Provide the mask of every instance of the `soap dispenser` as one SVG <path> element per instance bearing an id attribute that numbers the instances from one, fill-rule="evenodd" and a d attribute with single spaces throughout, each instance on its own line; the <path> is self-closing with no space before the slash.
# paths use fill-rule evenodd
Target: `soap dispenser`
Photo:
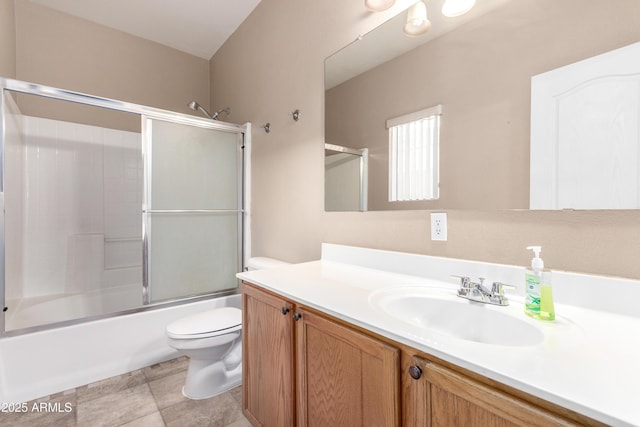
<path id="1" fill-rule="evenodd" d="M 544 269 L 544 261 L 540 258 L 541 246 L 530 246 L 526 248 L 533 251 L 535 255 L 531 263 L 531 267 L 526 269 L 525 278 L 525 314 L 541 320 L 555 320 L 555 311 L 553 301 L 551 283 L 551 271 Z"/>

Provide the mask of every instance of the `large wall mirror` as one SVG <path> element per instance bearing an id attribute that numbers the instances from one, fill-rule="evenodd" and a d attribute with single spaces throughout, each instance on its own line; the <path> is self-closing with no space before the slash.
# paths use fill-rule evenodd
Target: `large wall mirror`
<path id="1" fill-rule="evenodd" d="M 640 41 L 640 2 L 632 0 L 478 0 L 471 12 L 457 18 L 444 18 L 441 14 L 443 0 L 427 0 L 426 4 L 432 27 L 426 35 L 410 38 L 403 35 L 402 28 L 406 21 L 407 11 L 402 13 L 328 58 L 325 63 L 325 144 L 335 149 L 325 149 L 325 174 L 331 176 L 333 167 L 341 162 L 331 161 L 337 147 L 344 147 L 344 152 L 366 152 L 366 173 L 356 169 L 349 175 L 368 182 L 349 186 L 334 177 L 327 180 L 331 186 L 325 189 L 326 210 L 381 210 L 416 209 L 530 209 L 531 80 L 533 76 Z M 389 141 L 388 120 L 432 107 L 441 106 L 438 155 L 439 175 L 438 197 L 427 201 L 389 202 Z M 365 204 L 359 191 L 351 193 L 360 200 L 347 206 L 336 202 L 340 197 L 340 187 L 366 190 Z"/>

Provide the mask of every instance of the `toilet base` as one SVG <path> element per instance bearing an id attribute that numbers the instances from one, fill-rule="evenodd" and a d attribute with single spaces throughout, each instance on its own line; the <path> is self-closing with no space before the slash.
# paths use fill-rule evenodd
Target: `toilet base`
<path id="1" fill-rule="evenodd" d="M 209 398 L 223 393 L 240 385 L 242 378 L 242 366 L 240 362 L 235 368 L 228 370 L 223 360 L 212 364 L 210 360 L 206 360 L 190 359 L 187 375 L 186 383 L 182 389 L 182 394 L 189 399 L 198 400 Z"/>

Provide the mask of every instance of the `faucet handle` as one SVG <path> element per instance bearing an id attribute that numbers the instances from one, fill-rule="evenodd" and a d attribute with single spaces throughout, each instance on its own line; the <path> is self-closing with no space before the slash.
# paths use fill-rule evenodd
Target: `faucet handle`
<path id="1" fill-rule="evenodd" d="M 470 278 L 465 276 L 452 275 L 450 276 L 456 278 L 460 279 L 460 287 L 457 291 L 457 295 L 461 297 L 467 298 L 469 294 L 472 290 L 473 286 Z"/>
<path id="2" fill-rule="evenodd" d="M 490 298 L 491 303 L 494 304 L 504 306 L 509 305 L 509 301 L 507 297 L 504 296 L 504 289 L 515 289 L 515 287 L 510 285 L 504 284 L 500 282 L 494 282 L 492 286 Z"/>
<path id="3" fill-rule="evenodd" d="M 466 276 L 454 275 L 450 275 L 450 277 L 456 278 L 460 280 L 460 284 L 461 288 L 466 289 L 471 288 L 471 280 L 470 278 Z"/>
<path id="4" fill-rule="evenodd" d="M 503 297 L 504 295 L 504 289 L 509 289 L 511 290 L 516 289 L 515 286 L 509 285 L 499 282 L 493 282 L 491 291 L 492 295 Z"/>

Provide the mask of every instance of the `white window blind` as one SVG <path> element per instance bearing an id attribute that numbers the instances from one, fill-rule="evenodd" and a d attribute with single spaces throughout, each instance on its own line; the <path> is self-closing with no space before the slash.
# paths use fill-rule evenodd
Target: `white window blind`
<path id="1" fill-rule="evenodd" d="M 433 107 L 386 121 L 389 132 L 389 201 L 401 201 L 430 200 L 439 198 L 439 128 L 442 105 Z"/>

